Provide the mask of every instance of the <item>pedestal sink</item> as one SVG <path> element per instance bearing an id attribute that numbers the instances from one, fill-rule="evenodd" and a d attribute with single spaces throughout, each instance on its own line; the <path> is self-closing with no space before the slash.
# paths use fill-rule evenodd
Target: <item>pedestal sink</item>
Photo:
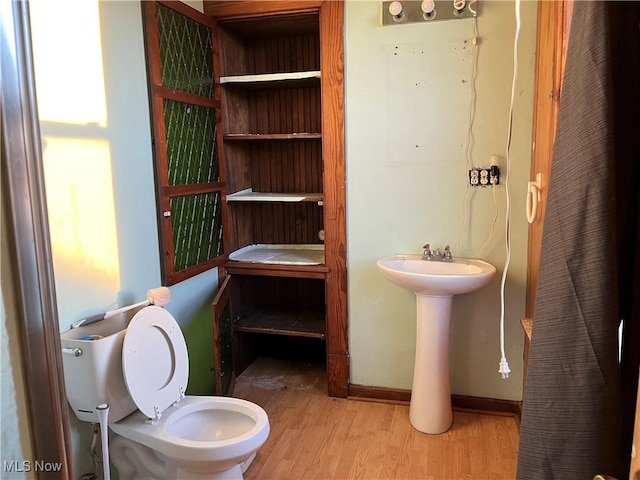
<path id="1" fill-rule="evenodd" d="M 409 415 L 411 424 L 418 430 L 430 434 L 438 434 L 447 431 L 452 423 L 449 369 L 449 329 L 452 299 L 453 295 L 468 293 L 479 289 L 487 284 L 497 271 L 494 266 L 481 260 L 473 259 L 455 259 L 451 262 L 422 260 L 421 255 L 396 255 L 378 260 L 377 265 L 381 273 L 391 282 L 415 293 L 417 302 L 417 325 L 415 365 Z"/>

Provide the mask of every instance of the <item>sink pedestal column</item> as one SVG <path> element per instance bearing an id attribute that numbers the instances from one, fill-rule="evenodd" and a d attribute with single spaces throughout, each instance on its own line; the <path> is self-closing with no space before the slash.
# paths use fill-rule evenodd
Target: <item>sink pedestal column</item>
<path id="1" fill-rule="evenodd" d="M 447 431 L 452 423 L 452 417 L 449 370 L 449 330 L 452 296 L 429 296 L 417 294 L 417 324 L 415 364 L 409 414 L 411 423 L 417 430 L 431 434 L 438 434 Z"/>

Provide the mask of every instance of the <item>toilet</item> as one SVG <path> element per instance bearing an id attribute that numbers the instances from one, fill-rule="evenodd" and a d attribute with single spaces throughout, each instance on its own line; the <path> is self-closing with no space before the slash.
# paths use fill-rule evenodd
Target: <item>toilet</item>
<path id="1" fill-rule="evenodd" d="M 188 377 L 188 355 L 185 341 L 178 323 L 163 307 L 147 306 L 142 308 L 119 314 L 96 323 L 69 330 L 61 335 L 65 384 L 68 400 L 76 416 L 82 421 L 98 423 L 97 405 L 108 404 L 108 426 L 113 433 L 108 445 L 111 463 L 115 466 L 121 479 L 240 479 L 269 435 L 270 427 L 266 412 L 259 406 L 245 400 L 227 397 L 185 395 Z"/>

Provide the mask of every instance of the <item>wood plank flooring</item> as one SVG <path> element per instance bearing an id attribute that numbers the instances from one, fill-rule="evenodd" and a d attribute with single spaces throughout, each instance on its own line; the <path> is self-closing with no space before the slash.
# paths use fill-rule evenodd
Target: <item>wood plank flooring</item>
<path id="1" fill-rule="evenodd" d="M 238 377 L 233 395 L 261 405 L 270 417 L 271 434 L 244 476 L 245 480 L 365 479 L 378 480 L 396 479 L 448 480 L 515 479 L 519 432 L 516 417 L 454 411 L 454 424 L 450 430 L 440 435 L 428 435 L 411 428 L 408 416 L 408 406 L 328 397 L 326 393 L 326 373 L 322 367 L 260 358 Z"/>

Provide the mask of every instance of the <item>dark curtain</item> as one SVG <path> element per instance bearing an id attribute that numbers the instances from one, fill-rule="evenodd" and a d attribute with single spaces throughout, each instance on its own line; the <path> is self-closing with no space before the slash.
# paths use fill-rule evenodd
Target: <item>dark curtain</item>
<path id="1" fill-rule="evenodd" d="M 640 337 L 640 192 L 640 66 L 639 31 L 639 2 L 576 1 L 574 5 L 547 206 L 527 377 L 525 381 L 517 479 L 591 479 L 597 474 L 611 475 L 621 480 L 628 478 L 636 391 L 638 385 Z M 622 320 L 624 327 L 621 363 L 618 358 L 618 328 Z"/>

